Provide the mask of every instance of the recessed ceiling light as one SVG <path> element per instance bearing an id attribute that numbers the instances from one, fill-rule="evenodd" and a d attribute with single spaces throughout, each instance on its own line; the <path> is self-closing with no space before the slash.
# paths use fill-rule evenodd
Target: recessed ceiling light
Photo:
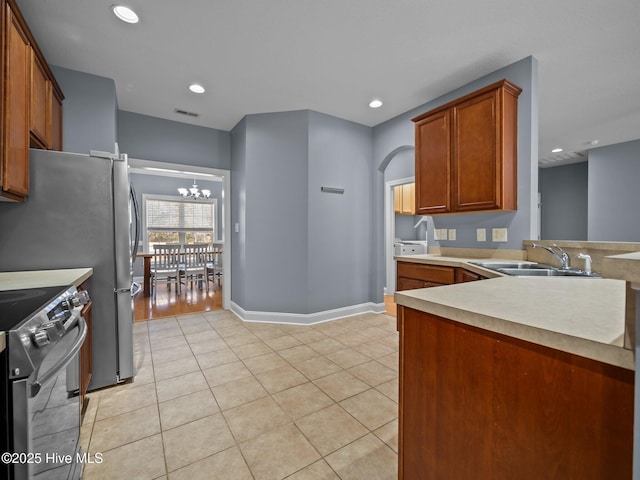
<path id="1" fill-rule="evenodd" d="M 590 145 L 594 146 L 599 144 L 599 140 L 593 140 L 589 142 L 590 144 Z"/>
<path id="2" fill-rule="evenodd" d="M 369 104 L 370 107 L 373 108 L 378 108 L 382 106 L 383 104 L 383 102 L 382 101 L 378 99 L 373 99 Z"/>
<path id="3" fill-rule="evenodd" d="M 200 94 L 205 92 L 205 88 L 202 85 L 194 83 L 189 86 L 189 90 L 194 93 Z"/>
<path id="4" fill-rule="evenodd" d="M 112 10 L 115 15 L 121 20 L 127 23 L 135 24 L 139 22 L 139 18 L 137 14 L 130 8 L 122 5 L 112 5 Z"/>
<path id="5" fill-rule="evenodd" d="M 563 151 L 563 149 L 561 148 L 554 148 L 552 151 L 552 153 L 558 153 Z"/>

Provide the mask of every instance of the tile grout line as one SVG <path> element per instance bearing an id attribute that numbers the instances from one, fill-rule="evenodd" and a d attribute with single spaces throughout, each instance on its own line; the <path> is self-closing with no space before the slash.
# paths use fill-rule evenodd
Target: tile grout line
<path id="1" fill-rule="evenodd" d="M 398 453 L 384 440 L 374 432 L 390 424 L 397 419 L 397 417 L 382 424 L 373 429 L 363 424 L 350 412 L 340 403 L 363 393 L 372 391 L 378 394 L 392 402 L 397 403 L 393 398 L 376 388 L 394 380 L 393 378 L 373 385 L 349 370 L 358 366 L 373 362 L 380 367 L 395 373 L 397 379 L 398 374 L 396 369 L 386 365 L 377 360 L 388 355 L 392 355 L 393 351 L 384 355 L 373 356 L 357 349 L 358 346 L 374 342 L 376 342 L 393 350 L 395 348 L 381 341 L 382 337 L 378 334 L 373 337 L 365 334 L 361 334 L 366 340 L 352 345 L 348 345 L 341 342 L 331 335 L 341 335 L 344 329 L 351 333 L 360 333 L 349 325 L 331 325 L 337 327 L 334 329 L 330 328 L 313 328 L 317 333 L 323 336 L 319 339 L 312 339 L 308 334 L 305 339 L 299 339 L 296 335 L 302 336 L 306 333 L 311 333 L 297 330 L 286 332 L 286 328 L 279 336 L 290 335 L 298 342 L 298 345 L 294 345 L 277 350 L 267 343 L 268 340 L 257 334 L 256 329 L 248 328 L 242 324 L 237 325 L 245 328 L 251 335 L 255 336 L 255 341 L 238 344 L 228 343 L 228 338 L 236 335 L 220 335 L 219 329 L 227 328 L 231 328 L 236 325 L 222 326 L 216 326 L 211 318 L 204 314 L 197 314 L 204 319 L 207 326 L 207 330 L 211 329 L 222 341 L 228 350 L 232 352 L 238 361 L 251 375 L 245 378 L 251 378 L 266 391 L 266 396 L 285 414 L 288 419 L 287 424 L 295 427 L 296 429 L 307 441 L 320 458 L 300 468 L 294 472 L 287 474 L 287 478 L 321 460 L 339 477 L 340 476 L 326 460 L 328 456 L 338 451 L 371 434 L 395 455 Z M 300 428 L 297 423 L 300 419 L 334 405 L 337 406 L 358 424 L 362 426 L 366 432 L 357 438 L 350 441 L 325 455 L 319 452 L 317 448 Z M 247 345 L 257 344 L 258 342 L 265 345 L 271 350 L 263 355 L 268 355 L 273 353 L 289 367 L 296 371 L 305 381 L 301 383 L 273 392 L 268 389 L 265 383 L 258 378 L 257 374 L 252 371 L 246 361 L 253 358 L 259 357 L 264 354 L 251 355 L 242 358 L 238 355 L 237 350 Z M 297 418 L 283 409 L 282 405 L 278 401 L 274 395 L 285 392 L 305 384 L 312 384 L 331 400 L 331 405 L 325 407 Z M 198 355 L 193 349 L 192 345 L 205 342 L 189 342 L 187 335 L 198 333 L 198 328 L 188 332 L 184 330 L 185 325 L 180 322 L 180 318 L 196 315 L 196 314 L 188 314 L 180 316 L 174 316 L 173 318 L 181 334 L 162 336 L 156 339 L 160 342 L 165 339 L 176 337 L 182 337 L 189 349 L 191 356 L 185 358 L 194 358 L 198 368 L 197 372 L 203 376 L 209 391 L 217 407 L 218 411 L 214 415 L 220 414 L 234 441 L 234 445 L 226 448 L 200 459 L 199 459 L 172 471 L 176 471 L 232 448 L 236 447 L 240 453 L 244 463 L 251 475 L 255 478 L 238 440 L 232 429 L 215 393 L 204 372 L 206 370 L 198 359 Z M 345 372 L 354 376 L 364 383 L 367 387 L 364 391 L 350 395 L 338 401 L 332 397 L 321 387 L 314 382 L 321 379 L 340 372 Z M 161 402 L 159 396 L 158 383 L 172 378 L 176 378 L 183 375 L 173 375 L 158 381 L 156 374 L 157 363 L 153 358 L 154 349 L 152 340 L 154 331 L 159 332 L 165 328 L 149 329 L 150 322 L 157 320 L 147 320 L 145 336 L 147 337 L 145 342 L 148 346 L 150 364 L 152 371 L 152 375 L 156 397 L 156 409 L 159 421 L 163 455 L 164 459 L 164 469 L 167 476 L 170 472 L 167 462 L 166 449 L 164 438 L 164 430 L 160 406 Z M 299 364 L 313 358 L 321 358 L 340 368 L 339 371 L 326 374 L 312 379 L 313 373 L 306 374 L 299 368 Z M 331 353 L 348 349 L 367 357 L 366 361 L 352 365 L 346 368 L 327 357 Z M 282 355 L 281 352 L 304 346 L 314 352 L 314 356 L 301 360 L 290 361 L 287 357 Z M 328 339 L 335 341 L 341 344 L 342 348 L 325 353 L 319 351 L 310 346 L 311 343 Z M 98 413 L 99 405 L 98 405 L 93 419 L 91 432 L 89 436 L 90 442 L 93 435 L 94 429 Z M 383 323 L 379 322 L 373 323 L 367 322 L 368 326 L 382 329 Z M 226 410 L 230 410 L 251 403 L 252 400 L 232 406 Z M 245 440 L 245 442 L 249 441 L 274 429 L 269 429 Z M 190 392 L 187 394 L 165 400 L 166 402 L 187 396 L 198 392 Z M 199 420 L 197 419 L 174 427 L 167 430 L 168 431 Z M 226 362 L 209 368 L 214 368 L 233 362 Z M 220 385 L 225 385 L 241 379 L 235 379 Z M 178 358 L 164 363 L 179 361 L 181 359 Z M 280 368 L 278 367 L 260 373 L 265 373 Z M 224 318 L 231 321 L 236 316 Z M 167 349 L 175 348 L 174 346 L 164 347 Z M 156 352 L 165 348 L 155 348 Z M 211 352 L 205 352 L 201 355 L 218 351 L 214 350 Z M 328 329 L 330 333 L 325 333 Z M 272 338 L 278 338 L 277 335 Z M 170 329 L 174 327 L 166 327 Z M 143 353 L 147 350 L 143 349 Z"/>

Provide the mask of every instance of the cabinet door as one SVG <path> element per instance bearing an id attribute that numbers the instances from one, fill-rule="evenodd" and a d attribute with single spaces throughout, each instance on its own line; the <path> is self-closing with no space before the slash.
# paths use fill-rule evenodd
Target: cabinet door
<path id="1" fill-rule="evenodd" d="M 10 7 L 6 5 L 7 20 L 6 27 L 6 50 L 4 110 L 4 149 L 2 157 L 2 190 L 24 198 L 29 192 L 29 119 L 28 113 L 30 89 L 30 48 L 28 38 L 17 19 L 13 14 Z"/>
<path id="2" fill-rule="evenodd" d="M 30 130 L 32 143 L 33 147 L 48 148 L 47 127 L 50 118 L 51 86 L 44 68 L 41 62 L 32 48 L 31 51 L 31 74 L 30 97 Z"/>
<path id="3" fill-rule="evenodd" d="M 50 122 L 49 124 L 50 130 L 48 134 L 49 146 L 50 149 L 58 151 L 62 151 L 62 114 L 63 110 L 62 101 L 52 88 L 51 103 L 51 109 Z M 51 82 L 48 83 L 51 87 Z"/>
<path id="4" fill-rule="evenodd" d="M 402 185 L 396 185 L 398 186 L 394 186 L 393 190 L 394 194 L 394 213 L 398 214 L 402 214 L 403 212 L 403 192 Z"/>
<path id="5" fill-rule="evenodd" d="M 427 285 L 425 281 L 417 279 L 412 278 L 398 277 L 397 280 L 396 291 L 400 291 L 418 289 L 425 288 L 432 285 Z"/>
<path id="6" fill-rule="evenodd" d="M 479 274 L 470 271 L 463 268 L 456 268 L 456 276 L 455 283 L 461 283 L 481 280 L 485 278 Z"/>
<path id="7" fill-rule="evenodd" d="M 415 214 L 422 215 L 427 215 L 435 213 L 446 213 L 450 211 L 451 180 L 450 143 L 451 132 L 450 109 L 426 117 L 416 124 L 415 171 L 416 179 L 415 202 Z"/>
<path id="8" fill-rule="evenodd" d="M 415 215 L 415 183 L 411 183 L 402 185 L 402 214 L 407 215 Z"/>
<path id="9" fill-rule="evenodd" d="M 498 91 L 494 90 L 466 101 L 453 108 L 453 176 L 455 180 L 453 184 L 453 210 L 458 211 L 467 211 L 488 210 L 500 208 L 499 200 L 501 196 L 501 163 L 499 159 L 499 150 L 501 130 L 498 126 L 499 107 L 498 102 Z"/>

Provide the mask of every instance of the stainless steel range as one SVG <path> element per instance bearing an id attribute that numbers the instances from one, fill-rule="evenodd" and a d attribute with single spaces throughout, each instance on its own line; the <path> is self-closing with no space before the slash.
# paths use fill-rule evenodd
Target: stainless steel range
<path id="1" fill-rule="evenodd" d="M 79 397 L 73 392 L 68 392 L 66 378 L 68 373 L 76 374 L 79 367 L 79 351 L 87 333 L 87 326 L 81 313 L 82 306 L 88 302 L 88 294 L 71 286 L 58 286 L 0 292 L 0 330 L 6 333 L 6 348 L 0 355 L 0 364 L 2 368 L 2 384 L 0 390 L 0 406 L 2 410 L 0 448 L 0 478 L 17 479 L 76 479 L 81 477 L 82 469 L 79 447 L 80 411 Z"/>

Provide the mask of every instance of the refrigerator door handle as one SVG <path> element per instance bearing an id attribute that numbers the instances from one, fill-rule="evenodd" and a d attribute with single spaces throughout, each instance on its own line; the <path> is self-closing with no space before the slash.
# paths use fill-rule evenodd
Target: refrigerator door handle
<path id="1" fill-rule="evenodd" d="M 132 288 L 130 287 L 126 288 L 116 288 L 114 289 L 114 293 L 118 294 L 122 293 L 126 293 L 131 292 Z"/>

